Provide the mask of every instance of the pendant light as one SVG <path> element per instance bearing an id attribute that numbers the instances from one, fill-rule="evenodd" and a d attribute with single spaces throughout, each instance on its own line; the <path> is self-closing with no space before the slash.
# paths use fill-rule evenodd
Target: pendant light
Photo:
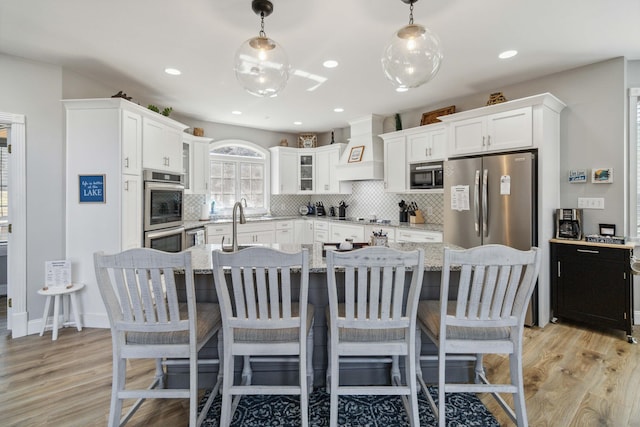
<path id="1" fill-rule="evenodd" d="M 399 89 L 416 88 L 428 82 L 437 74 L 443 57 L 438 37 L 426 27 L 413 23 L 413 5 L 417 0 L 400 0 L 410 6 L 410 15 L 409 24 L 394 32 L 391 41 L 385 48 L 381 58 L 382 66 L 385 76 Z"/>
<path id="2" fill-rule="evenodd" d="M 273 4 L 267 0 L 252 0 L 252 10 L 261 17 L 261 28 L 258 36 L 249 39 L 240 46 L 235 55 L 235 72 L 238 82 L 251 94 L 262 97 L 272 97 L 277 95 L 285 86 L 289 77 L 290 65 L 285 51 L 278 43 L 266 36 L 264 29 L 264 18 L 273 12 Z"/>

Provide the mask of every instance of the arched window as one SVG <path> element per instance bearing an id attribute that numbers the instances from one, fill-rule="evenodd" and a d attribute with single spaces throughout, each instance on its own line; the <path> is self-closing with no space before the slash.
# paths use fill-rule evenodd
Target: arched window
<path id="1" fill-rule="evenodd" d="M 238 201 L 246 201 L 245 214 L 264 214 L 269 213 L 270 208 L 269 175 L 269 151 L 251 142 L 239 140 L 222 140 L 210 144 L 210 183 L 209 188 L 211 200 L 215 200 L 215 213 L 219 215 L 230 215 L 234 204 Z"/>

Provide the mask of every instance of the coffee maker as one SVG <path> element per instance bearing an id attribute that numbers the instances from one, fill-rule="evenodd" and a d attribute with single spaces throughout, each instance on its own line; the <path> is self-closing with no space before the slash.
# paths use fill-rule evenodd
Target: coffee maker
<path id="1" fill-rule="evenodd" d="M 575 240 L 581 240 L 583 237 L 583 209 L 556 209 L 556 238 L 560 239 Z"/>

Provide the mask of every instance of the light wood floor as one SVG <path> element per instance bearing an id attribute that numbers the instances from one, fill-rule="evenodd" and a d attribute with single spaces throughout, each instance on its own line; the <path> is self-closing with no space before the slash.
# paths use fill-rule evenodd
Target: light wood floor
<path id="1" fill-rule="evenodd" d="M 621 331 L 596 331 L 573 325 L 551 324 L 543 329 L 535 328 L 525 330 L 525 348 L 524 365 L 528 413 L 531 426 L 567 427 L 606 426 L 640 426 L 640 345 L 627 344 Z M 60 331 L 58 340 L 53 342 L 49 331 L 42 337 L 35 335 L 14 339 L 0 331 L 0 426 L 105 426 L 108 417 L 111 377 L 111 343 L 109 330 L 67 328 Z M 187 400 L 148 400 L 128 425 L 133 426 L 186 426 Z M 131 380 L 146 385 L 140 378 L 154 369 L 151 361 L 132 361 L 129 369 Z M 486 360 L 488 376 L 495 379 L 506 374 L 507 359 L 501 357 L 491 357 Z M 512 425 L 489 396 L 482 396 L 483 400 L 504 426 Z"/>

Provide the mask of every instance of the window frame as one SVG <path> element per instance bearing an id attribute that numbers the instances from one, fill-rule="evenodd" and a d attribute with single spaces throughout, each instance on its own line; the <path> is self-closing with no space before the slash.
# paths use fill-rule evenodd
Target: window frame
<path id="1" fill-rule="evenodd" d="M 258 152 L 263 155 L 263 159 L 252 160 L 247 156 L 248 162 L 263 164 L 264 171 L 263 194 L 264 208 L 258 208 L 244 207 L 245 215 L 266 215 L 270 214 L 270 178 L 271 174 L 270 167 L 270 151 L 267 149 L 255 143 L 246 140 L 236 139 L 228 139 L 209 143 L 209 162 L 214 159 L 224 159 L 230 161 L 236 161 L 239 165 L 243 157 L 222 155 L 212 153 L 212 151 L 223 147 L 232 146 L 237 146 Z M 219 208 L 216 204 L 215 213 L 216 216 L 232 216 L 232 207 Z M 238 179 L 236 183 L 236 197 L 240 195 L 241 188 L 241 184 Z M 211 200 L 213 199 L 212 188 L 209 188 L 207 196 Z M 211 169 L 207 180 L 211 181 Z M 239 176 L 239 166 L 237 176 Z"/>

